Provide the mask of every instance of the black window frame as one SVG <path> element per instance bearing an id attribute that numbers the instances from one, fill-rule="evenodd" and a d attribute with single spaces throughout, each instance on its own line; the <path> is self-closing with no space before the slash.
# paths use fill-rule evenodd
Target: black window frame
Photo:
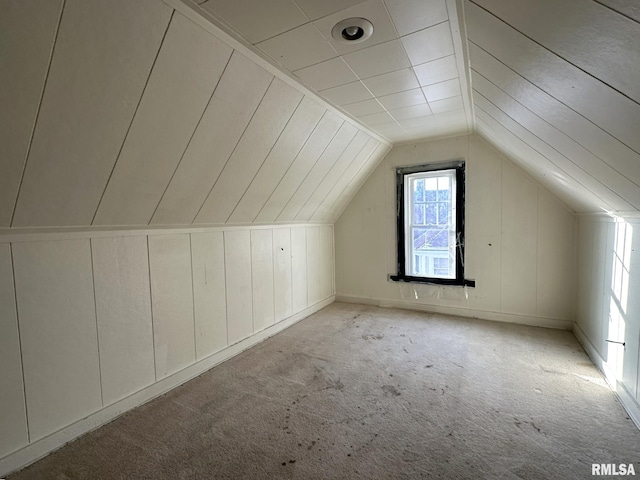
<path id="1" fill-rule="evenodd" d="M 396 281 L 458 286 L 468 286 L 475 287 L 475 281 L 464 279 L 465 229 L 465 184 L 466 176 L 464 159 L 455 161 L 431 163 L 411 166 L 400 167 L 396 168 L 396 194 L 397 228 L 397 274 L 390 276 L 391 280 Z M 445 170 L 455 170 L 456 183 L 456 270 L 454 279 L 447 278 L 427 277 L 406 275 L 405 210 L 405 179 L 407 175 L 426 172 L 444 171 Z"/>

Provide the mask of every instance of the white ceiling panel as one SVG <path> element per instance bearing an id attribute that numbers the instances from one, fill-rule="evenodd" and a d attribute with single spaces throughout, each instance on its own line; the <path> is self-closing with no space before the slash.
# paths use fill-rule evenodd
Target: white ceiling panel
<path id="1" fill-rule="evenodd" d="M 323 90 L 353 82 L 358 80 L 358 78 L 341 57 L 338 57 L 324 62 L 295 71 L 294 74 L 310 87 L 318 91 Z"/>
<path id="2" fill-rule="evenodd" d="M 327 215 L 332 212 L 332 208 L 349 183 L 366 162 L 372 160 L 372 156 L 380 142 L 372 138 L 370 138 L 364 147 L 348 166 L 341 176 L 335 181 L 330 190 L 324 197 L 321 203 L 310 219 L 312 221 L 323 221 Z"/>
<path id="3" fill-rule="evenodd" d="M 576 163 L 575 159 L 579 159 L 580 168 L 593 177 L 598 179 L 607 188 L 618 193 L 624 198 L 635 199 L 637 202 L 629 201 L 636 208 L 640 207 L 640 187 L 621 175 L 604 162 L 570 138 L 554 127 L 549 124 L 500 90 L 479 74 L 474 73 L 472 79 L 475 90 L 491 103 L 508 115 L 533 134 L 544 141 L 567 159 Z"/>
<path id="4" fill-rule="evenodd" d="M 523 143 L 536 152 L 545 159 L 541 166 L 546 164 L 541 174 L 549 176 L 554 188 L 560 190 L 570 184 L 579 184 L 596 198 L 601 198 L 608 210 L 619 211 L 629 211 L 634 208 L 621 197 L 603 185 L 600 181 L 581 169 L 579 165 L 564 156 L 545 142 L 481 96 L 474 96 L 476 103 L 476 108 L 482 111 L 494 121 L 517 137 Z M 529 153 L 530 159 L 535 157 Z M 539 161 L 543 160 L 538 156 Z"/>
<path id="5" fill-rule="evenodd" d="M 253 220 L 295 159 L 322 117 L 327 111 L 311 98 L 305 97 L 268 155 L 230 216 L 229 221 L 233 223 L 247 223 Z"/>
<path id="6" fill-rule="evenodd" d="M 637 127 L 640 123 L 640 104 L 634 102 L 597 79 L 579 69 L 548 50 L 525 37 L 489 13 L 472 3 L 466 2 L 465 7 L 469 40 L 536 85 L 547 93 L 587 118 L 636 151 L 640 153 L 640 138 Z"/>
<path id="7" fill-rule="evenodd" d="M 349 183 L 332 207 L 330 211 L 323 219 L 325 221 L 335 222 L 339 217 L 348 204 L 375 168 L 391 149 L 391 147 L 384 145 L 379 145 L 371 157 L 364 164 Z"/>
<path id="8" fill-rule="evenodd" d="M 459 77 L 458 76 L 458 69 L 455 55 L 450 55 L 445 57 L 429 62 L 414 66 L 413 69 L 418 80 L 421 86 L 425 86 Z"/>
<path id="9" fill-rule="evenodd" d="M 321 94 L 332 102 L 337 105 L 342 105 L 349 104 L 373 98 L 373 95 L 361 81 L 358 81 L 321 91 Z"/>
<path id="10" fill-rule="evenodd" d="M 325 61 L 338 56 L 338 54 L 335 50 L 310 22 L 301 26 L 277 36 L 256 44 L 256 46 L 266 53 L 277 62 L 290 71 L 296 70 Z"/>
<path id="11" fill-rule="evenodd" d="M 422 89 L 428 101 L 431 102 L 461 95 L 459 80 L 457 78 L 423 87 Z"/>
<path id="12" fill-rule="evenodd" d="M 428 104 L 424 103 L 425 104 L 420 104 L 397 109 L 391 110 L 389 112 L 397 121 L 409 119 L 411 118 L 427 116 L 432 114 L 431 110 Z"/>
<path id="13" fill-rule="evenodd" d="M 385 123 L 390 123 L 394 122 L 393 118 L 386 112 L 382 112 L 380 113 L 372 114 L 359 117 L 359 120 L 369 126 L 373 126 Z"/>
<path id="14" fill-rule="evenodd" d="M 420 86 L 412 69 L 407 68 L 389 73 L 369 78 L 363 81 L 363 82 L 371 92 L 377 97 L 413 89 Z"/>
<path id="15" fill-rule="evenodd" d="M 33 126 L 42 93 L 62 7 L 63 1 L 40 0 L 31 2 L 4 2 L 0 19 L 0 86 L 0 106 L 0 173 L 0 228 L 10 226 L 33 130 Z"/>
<path id="16" fill-rule="evenodd" d="M 354 161 L 367 143 L 370 137 L 367 133 L 360 131 L 336 161 L 296 215 L 295 221 L 309 221 L 331 190 L 334 185 L 342 178 L 350 164 Z"/>
<path id="17" fill-rule="evenodd" d="M 343 57 L 345 61 L 358 76 L 359 78 L 363 79 L 409 67 L 410 63 L 399 40 L 396 40 L 371 47 L 348 54 Z"/>
<path id="18" fill-rule="evenodd" d="M 141 97 L 170 18 L 171 11 L 166 5 L 150 0 L 133 3 L 121 0 L 108 3 L 66 2 L 37 121 L 15 213 L 14 226 L 90 225 Z"/>
<path id="19" fill-rule="evenodd" d="M 302 100 L 302 94 L 276 77 L 271 85 L 233 153 L 220 175 L 193 223 L 226 223 L 234 209 L 262 164 L 274 146 Z"/>
<path id="20" fill-rule="evenodd" d="M 312 22 L 316 27 L 329 42 L 340 54 L 344 54 L 348 53 L 392 40 L 398 37 L 393 23 L 382 0 L 369 0 L 365 2 Z M 342 20 L 353 17 L 360 18 L 364 18 L 370 21 L 374 27 L 372 35 L 366 42 L 358 43 L 352 43 L 334 39 L 332 35 L 332 30 L 335 25 Z"/>
<path id="21" fill-rule="evenodd" d="M 277 221 L 282 222 L 289 222 L 294 221 L 295 217 L 305 203 L 340 156 L 357 135 L 358 129 L 349 123 L 344 123 L 336 135 L 301 183 L 282 211 L 278 216 Z"/>
<path id="22" fill-rule="evenodd" d="M 139 225 L 148 224 L 183 155 L 194 132 L 203 115 L 232 52 L 231 48 L 180 14 L 175 13 L 145 91 L 97 211 L 93 225 Z"/>
<path id="23" fill-rule="evenodd" d="M 320 18 L 361 3 L 364 3 L 365 0 L 324 0 L 320 1 L 316 0 L 295 0 L 296 4 L 300 7 L 310 20 L 316 20 Z"/>
<path id="24" fill-rule="evenodd" d="M 151 221 L 152 224 L 191 224 L 221 172 L 238 143 L 273 79 L 272 75 L 239 53 L 234 52 L 230 61 L 172 179 Z"/>
<path id="25" fill-rule="evenodd" d="M 572 180 L 568 174 L 562 170 L 536 149 L 530 145 L 531 140 L 520 136 L 517 128 L 513 131 L 498 121 L 501 117 L 486 112 L 480 107 L 476 105 L 476 116 L 479 133 L 497 149 L 516 161 L 518 165 L 539 182 L 547 186 L 564 202 L 575 212 L 599 211 L 599 205 L 604 205 L 603 210 L 614 211 L 613 207 L 597 196 L 586 186 Z"/>
<path id="26" fill-rule="evenodd" d="M 490 78 L 492 83 L 555 127 L 576 141 L 604 161 L 615 167 L 618 171 L 634 182 L 640 185 L 640 155 L 614 138 L 603 130 L 559 101 L 552 97 L 481 49 L 472 44 L 470 50 L 474 70 L 486 78 Z"/>
<path id="27" fill-rule="evenodd" d="M 448 20 L 448 14 L 445 0 L 384 0 L 387 6 L 390 14 L 400 36 L 404 36 L 435 25 L 444 22 Z"/>
<path id="28" fill-rule="evenodd" d="M 628 0 L 594 0 L 602 5 L 606 6 L 619 13 L 627 17 L 636 21 L 636 22 L 640 22 L 640 3 Z"/>
<path id="29" fill-rule="evenodd" d="M 307 18 L 293 0 L 209 0 L 200 6 L 218 17 L 237 31 L 252 44 L 257 43 L 295 28 L 308 22 Z"/>
<path id="30" fill-rule="evenodd" d="M 450 55 L 454 54 L 454 49 L 451 34 L 449 22 L 445 22 L 417 32 L 401 38 L 401 40 L 413 65 L 418 65 Z"/>
<path id="31" fill-rule="evenodd" d="M 577 67 L 638 102 L 640 98 L 640 45 L 640 24 L 615 12 L 608 8 L 593 1 L 575 0 L 531 0 L 519 2 L 505 2 L 501 0 L 473 0 L 476 4 L 486 9 L 523 34 Z"/>
<path id="32" fill-rule="evenodd" d="M 380 102 L 387 110 L 391 110 L 426 103 L 426 100 L 422 91 L 419 87 L 415 89 L 389 95 L 377 98 Z"/>
<path id="33" fill-rule="evenodd" d="M 322 119 L 288 170 L 256 217 L 253 222 L 265 223 L 274 222 L 289 200 L 331 142 L 345 121 L 329 111 Z"/>
<path id="34" fill-rule="evenodd" d="M 461 95 L 448 98 L 431 102 L 429 102 L 429 106 L 434 114 L 437 114 L 454 110 L 463 109 L 464 107 Z"/>
<path id="35" fill-rule="evenodd" d="M 343 106 L 343 109 L 353 116 L 358 117 L 384 112 L 384 108 L 377 99 L 371 99 L 359 102 L 358 102 Z"/>

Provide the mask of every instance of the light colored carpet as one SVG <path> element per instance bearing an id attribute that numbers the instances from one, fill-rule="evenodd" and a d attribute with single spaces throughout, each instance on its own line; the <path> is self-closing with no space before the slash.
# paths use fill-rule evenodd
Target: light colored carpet
<path id="1" fill-rule="evenodd" d="M 640 473 L 640 434 L 571 333 L 399 310 L 335 303 L 287 330 L 188 383 L 68 445 L 8 479 L 316 479 L 396 479 L 432 478 L 455 479 L 566 479 L 591 478 L 591 463 L 635 463 L 636 473 Z"/>

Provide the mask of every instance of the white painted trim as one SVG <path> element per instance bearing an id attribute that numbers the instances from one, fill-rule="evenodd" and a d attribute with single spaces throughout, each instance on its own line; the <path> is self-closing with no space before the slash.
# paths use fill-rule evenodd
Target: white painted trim
<path id="1" fill-rule="evenodd" d="M 401 300 L 387 299 L 378 299 L 336 294 L 336 301 L 369 305 L 387 308 L 388 307 L 422 311 L 450 315 L 494 321 L 555 329 L 568 330 L 572 329 L 573 323 L 570 321 L 540 317 L 512 314 L 455 307 L 441 306 L 429 304 L 423 304 Z"/>
<path id="2" fill-rule="evenodd" d="M 6 476 L 10 473 L 25 467 L 50 453 L 76 438 L 97 428 L 116 418 L 122 414 L 159 396 L 194 378 L 210 369 L 289 327 L 334 302 L 335 297 L 331 296 L 304 310 L 245 339 L 195 363 L 115 403 L 105 407 L 94 413 L 54 433 L 32 443 L 0 459 L 0 477 Z"/>
<path id="3" fill-rule="evenodd" d="M 288 71 L 278 65 L 271 59 L 248 42 L 237 33 L 201 7 L 188 1 L 178 0 L 162 0 L 168 5 L 210 33 L 214 35 L 235 50 L 241 53 L 272 74 L 292 87 L 304 94 L 312 97 L 328 109 L 359 129 L 364 131 L 381 142 L 391 146 L 394 144 L 389 139 L 363 125 L 345 111 L 330 104 L 313 90 L 305 85 Z"/>
<path id="4" fill-rule="evenodd" d="M 595 365 L 603 374 L 607 383 L 620 402 L 623 407 L 636 426 L 640 429 L 640 405 L 627 390 L 624 385 L 617 380 L 613 371 L 608 366 L 595 347 L 581 328 L 576 322 L 573 327 L 573 332 L 575 336 Z"/>
<path id="5" fill-rule="evenodd" d="M 63 240 L 83 238 L 119 237 L 191 233 L 216 232 L 239 230 L 248 230 L 271 229 L 301 227 L 305 228 L 327 226 L 332 226 L 332 223 L 312 222 L 303 223 L 253 224 L 197 225 L 159 226 L 142 226 L 102 227 L 98 226 L 76 227 L 26 228 L 0 228 L 0 244 L 7 243 L 29 242 L 47 240 Z"/>

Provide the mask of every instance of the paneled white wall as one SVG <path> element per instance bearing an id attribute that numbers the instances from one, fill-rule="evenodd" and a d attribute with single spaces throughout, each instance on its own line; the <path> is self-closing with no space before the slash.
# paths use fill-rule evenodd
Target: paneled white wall
<path id="1" fill-rule="evenodd" d="M 578 220 L 578 287 L 576 325 L 575 332 L 596 364 L 601 368 L 636 422 L 640 426 L 640 373 L 639 368 L 640 347 L 640 241 L 640 218 L 611 218 L 603 216 L 581 216 Z M 607 341 L 624 342 L 625 346 Z"/>
<path id="2" fill-rule="evenodd" d="M 374 171 L 335 224 L 336 248 L 336 291 L 339 299 L 430 310 L 483 318 L 571 329 L 573 318 L 575 267 L 575 216 L 567 207 L 478 136 L 464 136 L 440 141 L 394 147 Z M 396 198 L 395 167 L 456 159 L 466 159 L 466 214 L 465 277 L 476 281 L 476 288 L 450 287 L 391 282 L 387 275 L 396 273 Z"/>
<path id="3" fill-rule="evenodd" d="M 273 333 L 333 300 L 333 225 L 298 225 L 270 227 L 240 227 L 208 229 L 16 235 L 0 239 L 0 468 L 0 476 L 125 410 L 189 378 L 181 373 L 220 354 L 218 361 L 237 351 L 238 342 L 246 346 Z M 85 427 L 68 432 L 71 425 L 79 421 Z"/>

